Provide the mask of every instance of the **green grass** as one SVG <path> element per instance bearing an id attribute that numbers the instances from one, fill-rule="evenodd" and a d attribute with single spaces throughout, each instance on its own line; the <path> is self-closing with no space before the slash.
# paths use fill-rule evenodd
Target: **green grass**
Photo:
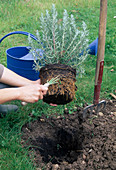
<path id="1" fill-rule="evenodd" d="M 76 105 L 82 106 L 85 102 L 89 104 L 93 101 L 94 82 L 95 76 L 96 56 L 88 56 L 88 60 L 84 63 L 85 65 L 85 73 L 82 77 L 78 77 L 77 82 L 78 89 L 76 95 L 76 99 L 72 102 L 64 106 L 53 107 L 40 101 L 34 104 L 29 104 L 23 107 L 21 106 L 20 101 L 14 101 L 10 103 L 16 103 L 19 107 L 19 111 L 16 113 L 9 114 L 4 118 L 0 120 L 0 170 L 19 170 L 21 169 L 28 170 L 36 169 L 28 156 L 28 149 L 24 148 L 21 144 L 21 127 L 27 122 L 35 120 L 39 116 L 44 113 L 48 116 L 55 113 L 63 114 L 64 108 L 66 107 L 70 110 L 70 114 L 74 110 Z M 26 31 L 35 34 L 35 32 L 38 28 L 39 22 L 39 17 L 41 13 L 45 11 L 45 9 L 50 9 L 52 4 L 54 2 L 59 13 L 59 18 L 61 18 L 63 10 L 66 9 L 70 15 L 72 13 L 75 17 L 79 28 L 81 21 L 85 21 L 88 27 L 89 33 L 90 43 L 98 37 L 99 21 L 99 9 L 100 5 L 98 0 L 63 0 L 4 0 L 0 0 L 0 24 L 1 22 L 0 31 L 0 36 L 1 38 L 8 33 L 14 31 L 19 31 L 17 30 Z M 115 14 L 116 4 L 115 0 L 108 1 L 107 27 L 106 32 L 106 37 L 105 60 L 104 71 L 102 84 L 100 98 L 110 98 L 110 92 L 115 93 L 116 81 L 115 82 L 116 72 L 116 19 L 114 19 Z M 15 46 L 23 46 L 28 45 L 27 41 L 27 37 L 23 35 L 13 35 L 6 38 L 0 45 L 0 62 L 6 66 L 6 49 Z M 111 71 L 112 68 L 115 71 Z M 33 114 L 33 117 L 29 116 Z"/>

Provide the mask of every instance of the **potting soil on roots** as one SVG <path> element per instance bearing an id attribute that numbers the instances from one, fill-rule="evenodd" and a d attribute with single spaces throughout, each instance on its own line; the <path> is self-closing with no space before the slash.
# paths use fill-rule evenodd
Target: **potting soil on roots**
<path id="1" fill-rule="evenodd" d="M 82 114 L 83 112 L 83 108 L 77 107 L 77 111 L 71 114 L 68 113 L 68 110 L 65 110 L 63 116 L 57 114 L 48 118 L 44 116 L 38 118 L 38 120 L 31 122 L 25 125 L 22 129 L 22 143 L 23 147 L 29 147 L 29 155 L 31 160 L 33 154 L 34 156 L 33 163 L 38 169 L 43 170 L 45 169 L 50 170 L 98 170 L 96 169 L 103 170 L 115 170 L 116 168 L 116 109 L 116 101 L 111 100 L 107 102 L 106 108 L 104 109 L 97 115 L 94 113 L 84 120 Z"/>
<path id="2" fill-rule="evenodd" d="M 50 104 L 50 103 L 59 104 L 65 104 L 70 102 L 74 99 L 75 95 L 75 92 L 77 89 L 75 85 L 76 77 L 76 70 L 67 65 L 61 64 L 50 64 L 43 67 L 40 70 L 40 75 L 41 83 L 44 84 L 48 81 L 58 76 L 59 78 L 59 79 L 58 83 L 50 85 L 48 89 L 48 91 L 46 95 L 44 96 L 43 101 Z"/>

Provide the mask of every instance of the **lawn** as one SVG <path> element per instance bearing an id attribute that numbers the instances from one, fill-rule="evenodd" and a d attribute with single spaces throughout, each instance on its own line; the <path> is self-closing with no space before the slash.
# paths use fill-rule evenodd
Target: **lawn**
<path id="1" fill-rule="evenodd" d="M 93 101 L 93 97 L 95 74 L 96 56 L 89 56 L 84 64 L 85 72 L 82 77 L 78 76 L 76 83 L 78 87 L 76 94 L 76 99 L 72 102 L 64 106 L 53 107 L 40 101 L 34 104 L 29 104 L 23 107 L 21 105 L 20 101 L 14 101 L 10 103 L 16 103 L 19 107 L 19 111 L 16 113 L 9 114 L 4 118 L 0 120 L 0 169 L 4 170 L 9 169 L 27 169 L 29 170 L 36 169 L 34 165 L 32 160 L 28 156 L 28 148 L 22 147 L 21 142 L 21 128 L 26 122 L 30 122 L 36 120 L 38 116 L 41 116 L 41 114 L 45 114 L 48 118 L 52 114 L 58 113 L 62 115 L 66 106 L 71 114 L 75 110 L 75 106 L 83 106 L 84 103 L 91 104 Z M 61 18 L 65 8 L 69 14 L 73 14 L 76 19 L 78 27 L 83 20 L 87 25 L 89 32 L 89 43 L 93 42 L 98 36 L 99 24 L 99 20 L 100 4 L 98 0 L 48 0 L 4 0 L 6 1 L 0 0 L 0 21 L 1 25 L 0 30 L 0 36 L 1 38 L 8 33 L 14 31 L 25 31 L 34 34 L 38 28 L 39 22 L 39 18 L 42 12 L 44 13 L 46 9 L 50 9 L 53 2 L 54 3 L 59 13 L 58 17 Z M 109 93 L 116 93 L 116 82 L 115 80 L 116 74 L 116 21 L 115 15 L 116 4 L 115 0 L 111 0 L 113 1 L 108 1 L 107 22 L 106 34 L 105 55 L 104 61 L 105 61 L 103 78 L 101 90 L 100 99 L 112 99 Z M 0 45 L 0 62 L 6 66 L 6 49 L 15 46 L 23 46 L 28 45 L 27 37 L 23 35 L 13 35 L 6 38 Z M 30 116 L 31 113 L 34 116 Z"/>

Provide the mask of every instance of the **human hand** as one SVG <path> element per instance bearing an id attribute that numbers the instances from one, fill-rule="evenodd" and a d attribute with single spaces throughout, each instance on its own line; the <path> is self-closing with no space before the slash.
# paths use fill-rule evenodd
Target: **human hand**
<path id="1" fill-rule="evenodd" d="M 49 105 L 52 106 L 57 106 L 57 104 L 50 103 Z"/>
<path id="2" fill-rule="evenodd" d="M 43 85 L 37 84 L 40 82 L 38 81 L 37 83 L 21 87 L 17 88 L 19 93 L 19 95 L 18 99 L 25 102 L 32 103 L 36 102 L 40 99 L 43 99 L 43 94 L 44 96 L 47 92 L 48 88 Z"/>
<path id="3" fill-rule="evenodd" d="M 41 80 L 39 79 L 35 81 L 32 81 L 32 84 L 39 84 L 40 85 L 41 84 Z"/>
<path id="4" fill-rule="evenodd" d="M 41 84 L 41 80 L 39 78 L 38 80 L 31 82 L 34 84 Z M 57 106 L 57 104 L 50 103 L 49 105 L 52 106 Z M 22 106 L 23 105 L 27 104 L 28 103 L 22 102 Z M 43 85 L 46 87 L 48 87 L 50 85 L 47 86 L 47 83 Z M 23 103 L 24 103 L 25 104 L 23 104 Z"/>

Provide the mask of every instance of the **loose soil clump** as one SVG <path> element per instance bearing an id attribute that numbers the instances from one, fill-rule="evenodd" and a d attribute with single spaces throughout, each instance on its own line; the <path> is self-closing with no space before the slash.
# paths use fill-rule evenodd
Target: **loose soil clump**
<path id="1" fill-rule="evenodd" d="M 74 99 L 75 95 L 75 92 L 77 89 L 75 85 L 76 79 L 76 70 L 71 67 L 67 65 L 61 64 L 50 64 L 43 67 L 40 70 L 40 74 L 39 76 L 41 80 L 41 83 L 44 84 L 48 81 L 58 76 L 60 80 L 59 80 L 57 84 L 53 84 L 49 86 L 47 94 L 44 96 L 43 101 L 50 104 L 50 103 L 57 104 L 65 104 L 70 102 Z"/>
<path id="2" fill-rule="evenodd" d="M 63 116 L 55 115 L 48 118 L 44 116 L 40 117 L 36 121 L 26 124 L 22 129 L 22 145 L 29 148 L 30 152 L 29 156 L 31 157 L 33 152 L 34 156 L 33 162 L 35 166 L 41 169 L 54 170 L 98 170 L 96 169 L 103 170 L 116 170 L 116 123 L 115 125 L 116 119 L 116 101 L 108 101 L 105 109 L 101 111 L 98 115 L 93 114 L 84 120 L 82 115 L 83 111 L 83 108 L 77 107 L 77 111 L 72 114 L 69 114 L 65 111 Z"/>

